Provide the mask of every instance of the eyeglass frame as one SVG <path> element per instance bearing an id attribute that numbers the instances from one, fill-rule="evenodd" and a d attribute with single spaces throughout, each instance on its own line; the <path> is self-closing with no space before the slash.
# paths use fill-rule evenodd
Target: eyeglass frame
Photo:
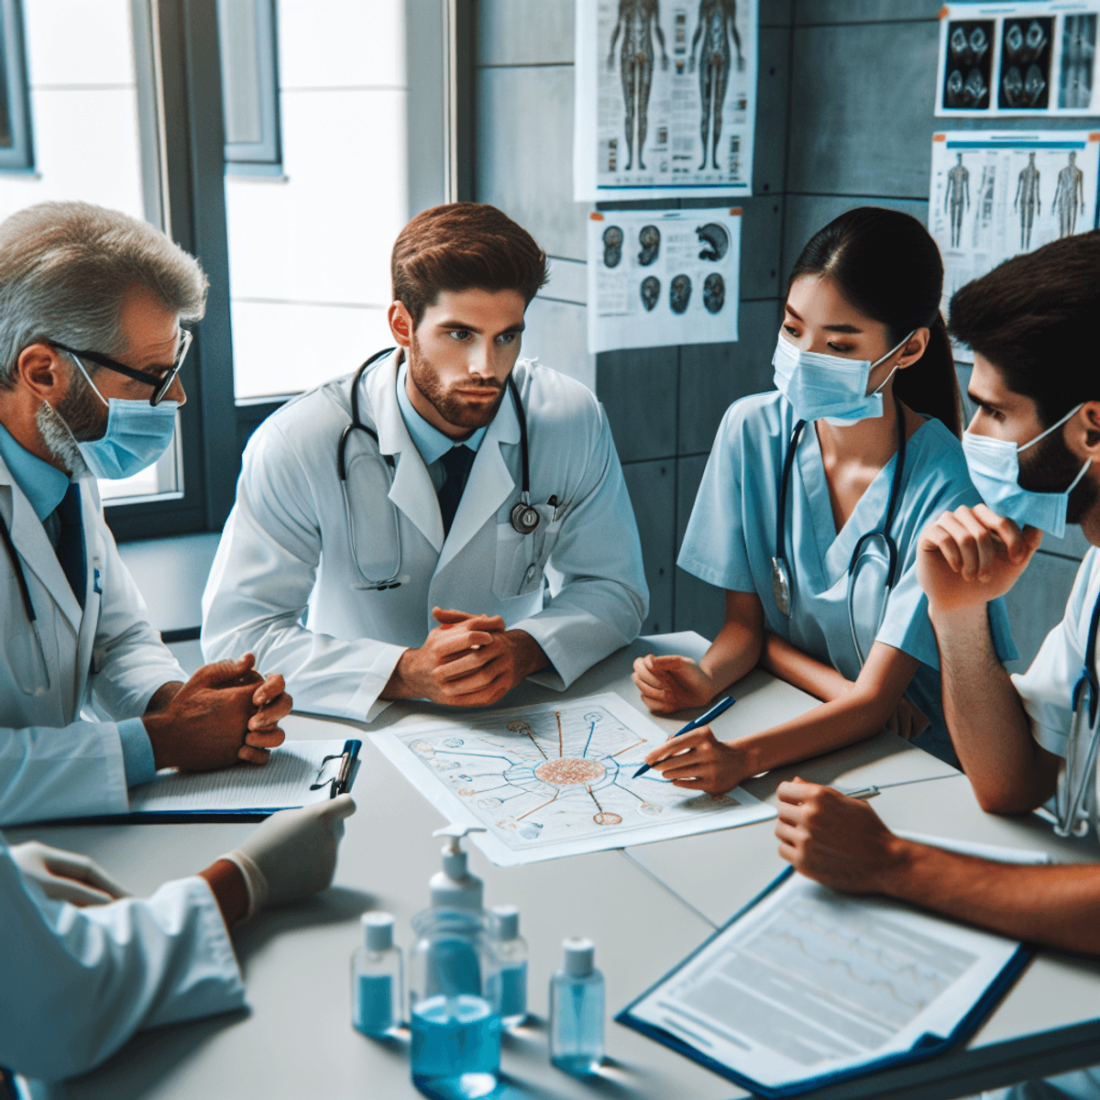
<path id="1" fill-rule="evenodd" d="M 174 383 L 185 360 L 193 341 L 193 333 L 187 329 L 180 329 L 181 344 L 172 367 L 165 375 L 158 375 L 125 365 L 105 355 L 91 351 L 74 349 L 57 341 L 46 341 L 49 345 L 74 357 L 83 371 L 83 365 L 78 361 L 85 359 L 102 367 L 153 387 L 149 404 L 155 407 L 161 402 Z"/>

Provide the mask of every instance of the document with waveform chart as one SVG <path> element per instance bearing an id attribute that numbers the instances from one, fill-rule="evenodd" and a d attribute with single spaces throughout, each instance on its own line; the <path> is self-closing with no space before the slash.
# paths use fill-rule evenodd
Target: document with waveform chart
<path id="1" fill-rule="evenodd" d="M 892 1065 L 933 1056 L 971 1034 L 1031 957 L 1020 943 L 885 899 L 843 896 L 788 870 L 763 895 L 734 918 L 660 982 L 622 1012 L 617 1020 L 662 1042 L 762 1096 L 791 1096 Z"/>

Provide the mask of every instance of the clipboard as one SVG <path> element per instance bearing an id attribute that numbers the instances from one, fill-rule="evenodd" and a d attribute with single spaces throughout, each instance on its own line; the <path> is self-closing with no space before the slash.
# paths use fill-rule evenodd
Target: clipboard
<path id="1" fill-rule="evenodd" d="M 789 866 L 753 899 L 668 973 L 623 1009 L 615 1018 L 617 1022 L 639 1032 L 757 1095 L 777 1100 L 798 1095 L 892 1068 L 933 1058 L 972 1036 L 1033 957 L 1034 949 L 1016 941 L 1004 940 L 1008 957 L 950 1030 L 943 1035 L 923 1031 L 907 1049 L 879 1056 L 871 1055 L 856 1064 L 833 1070 L 825 1069 L 777 1084 L 764 1082 L 739 1068 L 735 1059 L 718 1058 L 704 1048 L 708 1045 L 700 1027 L 693 1038 L 688 1027 L 679 1034 L 668 1026 L 661 1026 L 639 1014 L 639 1008 L 657 996 L 726 936 L 735 925 L 787 884 L 795 874 Z M 922 918 L 962 928 L 961 923 L 919 912 Z M 898 903 L 887 903 L 916 913 L 917 909 Z M 995 937 L 993 933 L 975 932 L 975 935 Z"/>

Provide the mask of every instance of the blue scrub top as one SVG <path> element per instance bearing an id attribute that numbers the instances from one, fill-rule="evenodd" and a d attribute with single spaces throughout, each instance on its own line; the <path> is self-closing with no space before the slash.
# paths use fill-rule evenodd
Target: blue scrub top
<path id="1" fill-rule="evenodd" d="M 880 529 L 885 519 L 897 455 L 880 470 L 838 534 L 836 528 L 817 435 L 811 423 L 801 435 L 788 487 L 786 550 L 792 605 L 790 618 L 780 614 L 772 590 L 772 560 L 776 547 L 777 504 L 783 461 L 796 420 L 789 402 L 775 391 L 742 399 L 726 411 L 706 467 L 678 559 L 678 566 L 712 585 L 736 592 L 756 592 L 763 605 L 767 628 L 854 682 L 861 671 L 848 616 L 848 570 L 856 543 L 863 534 Z M 874 629 L 885 591 L 886 557 L 875 545 L 856 567 L 854 597 L 856 628 L 865 654 L 876 640 L 911 654 L 921 662 L 906 694 L 932 724 L 914 743 L 957 765 L 943 714 L 937 645 L 915 569 L 917 546 L 922 529 L 949 509 L 981 502 L 969 478 L 961 444 L 937 418 L 927 420 L 907 441 L 905 464 L 891 532 L 898 546 L 898 573 L 879 630 Z M 1015 658 L 1016 652 L 1002 600 L 990 604 L 990 622 L 997 653 L 1003 661 Z"/>

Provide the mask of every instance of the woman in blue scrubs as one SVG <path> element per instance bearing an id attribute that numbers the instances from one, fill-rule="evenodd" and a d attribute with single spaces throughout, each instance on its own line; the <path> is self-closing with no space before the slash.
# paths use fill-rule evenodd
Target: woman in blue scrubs
<path id="1" fill-rule="evenodd" d="M 703 476 L 678 561 L 680 567 L 725 591 L 725 624 L 701 662 L 674 655 L 642 657 L 635 662 L 634 679 L 649 710 L 661 714 L 702 706 L 758 665 L 823 700 L 821 705 L 778 726 L 725 743 L 707 727 L 669 742 L 648 755 L 646 761 L 680 786 L 719 794 L 755 774 L 866 738 L 888 725 L 945 760 L 956 762 L 942 713 L 936 642 L 916 575 L 915 558 L 921 529 L 948 509 L 979 503 L 960 447 L 961 407 L 950 344 L 939 308 L 944 270 L 936 245 L 918 220 L 895 211 L 862 207 L 841 215 L 810 240 L 792 271 L 774 362 L 778 390 L 738 400 L 725 414 Z M 995 604 L 991 613 L 999 652 L 1004 660 L 1016 656 L 1002 605 Z"/>

